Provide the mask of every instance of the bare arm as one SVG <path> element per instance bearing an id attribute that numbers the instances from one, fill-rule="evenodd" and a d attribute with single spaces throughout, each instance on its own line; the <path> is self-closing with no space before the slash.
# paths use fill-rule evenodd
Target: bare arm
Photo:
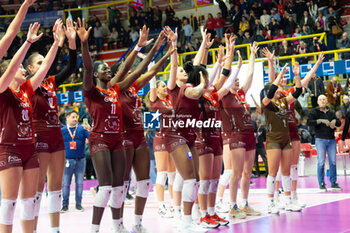
<path id="1" fill-rule="evenodd" d="M 208 42 L 212 44 L 213 40 L 212 42 L 209 42 L 211 33 L 207 34 L 203 27 L 201 27 L 202 41 L 201 45 L 198 52 L 197 53 L 194 59 L 193 65 L 196 66 L 200 65 L 203 57 L 205 53 L 206 51 L 207 53 L 206 47 L 207 49 L 208 43 L 207 45 Z"/>
<path id="2" fill-rule="evenodd" d="M 274 55 L 275 51 L 274 51 L 271 53 L 267 48 L 266 46 L 263 50 L 263 55 L 268 59 L 269 75 L 269 81 L 272 82 L 275 80 L 275 76 L 274 63 Z"/>
<path id="3" fill-rule="evenodd" d="M 36 0 L 26 0 L 21 6 L 13 21 L 12 21 L 7 30 L 6 33 L 0 41 L 0 60 L 1 60 L 9 48 L 16 35 L 19 30 L 22 23 L 27 13 L 28 9 Z"/>
<path id="4" fill-rule="evenodd" d="M 41 38 L 42 34 L 38 35 L 37 37 L 37 32 L 40 26 L 40 24 L 36 23 L 34 25 L 30 25 L 27 37 L 27 39 L 16 53 L 12 59 L 8 67 L 4 73 L 0 78 L 0 93 L 3 93 L 8 87 L 12 81 L 22 62 L 26 54 L 32 43 L 36 41 Z"/>
<path id="5" fill-rule="evenodd" d="M 176 80 L 178 65 L 178 54 L 176 50 L 171 56 L 171 62 L 169 79 L 167 85 L 167 87 L 171 90 L 173 90 L 176 86 Z M 165 28 L 165 33 L 169 39 L 172 44 L 173 47 L 176 47 L 177 41 L 177 27 L 175 30 L 175 34 L 168 26 L 166 27 Z"/>
<path id="6" fill-rule="evenodd" d="M 288 65 L 288 63 L 286 63 L 277 77 L 273 82 L 273 85 L 268 92 L 270 92 L 272 87 L 273 87 L 273 86 L 278 87 L 278 85 L 282 77 L 286 72 L 286 68 Z M 274 97 L 270 98 L 268 98 L 268 94 L 267 97 L 266 95 L 262 101 L 262 103 L 265 107 L 266 106 L 272 101 L 270 100 Z M 277 90 L 276 88 L 275 92 Z"/>
<path id="7" fill-rule="evenodd" d="M 302 80 L 301 83 L 302 87 L 306 87 L 309 82 L 313 76 L 316 72 L 318 68 L 322 63 L 324 59 L 324 53 L 322 52 L 319 56 L 317 62 L 315 64 L 312 68 Z"/>
<path id="8" fill-rule="evenodd" d="M 242 89 L 245 92 L 243 93 L 247 93 L 247 92 L 251 86 L 253 78 L 254 71 L 255 57 L 256 54 L 259 48 L 256 42 L 254 42 L 250 49 L 251 50 L 251 54 L 248 66 L 247 76 L 243 84 Z"/>
<path id="9" fill-rule="evenodd" d="M 212 69 L 210 70 L 209 75 L 209 80 L 207 88 L 210 88 L 212 85 L 215 79 L 216 78 L 219 71 L 222 63 L 223 63 L 224 57 L 225 56 L 224 47 L 221 45 L 220 44 L 218 51 L 218 56 L 217 61 Z"/>

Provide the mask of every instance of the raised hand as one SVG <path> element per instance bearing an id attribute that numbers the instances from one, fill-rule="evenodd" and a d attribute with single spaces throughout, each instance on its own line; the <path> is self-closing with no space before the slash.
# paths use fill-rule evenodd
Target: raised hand
<path id="1" fill-rule="evenodd" d="M 146 57 L 146 55 L 142 54 L 144 53 L 138 52 L 137 56 L 142 59 L 145 59 Z"/>
<path id="2" fill-rule="evenodd" d="M 224 47 L 221 45 L 220 44 L 218 51 L 217 57 L 217 61 L 220 65 L 221 64 L 224 62 L 225 58 L 225 54 Z"/>
<path id="3" fill-rule="evenodd" d="M 241 55 L 239 50 L 238 49 L 236 53 L 238 54 L 238 68 L 240 68 L 242 66 L 243 62 Z"/>
<path id="4" fill-rule="evenodd" d="M 37 0 L 25 0 L 24 2 L 26 5 L 27 3 L 29 7 L 30 6 L 34 4 Z"/>
<path id="5" fill-rule="evenodd" d="M 62 46 L 65 39 L 65 35 L 64 30 L 59 30 L 58 32 L 58 28 L 62 28 L 63 26 L 63 21 L 61 19 L 57 19 L 55 23 L 57 26 L 55 30 L 53 30 L 54 34 L 56 31 L 56 33 L 59 38 L 60 43 L 61 41 L 61 44 Z"/>
<path id="6" fill-rule="evenodd" d="M 75 28 L 75 30 L 79 37 L 82 43 L 87 42 L 89 37 L 90 31 L 92 30 L 92 26 L 91 28 L 90 26 L 88 30 L 85 29 L 85 21 L 83 18 L 82 22 L 80 18 L 78 18 L 78 23 L 74 22 Z"/>
<path id="7" fill-rule="evenodd" d="M 321 52 L 318 57 L 317 63 L 320 64 L 322 63 L 325 57 L 323 52 Z"/>
<path id="8" fill-rule="evenodd" d="M 173 32 L 169 26 L 165 26 L 164 31 L 165 34 L 168 39 L 172 41 L 171 42 L 176 44 L 178 35 L 177 30 L 177 28 L 175 28 L 175 33 Z"/>
<path id="9" fill-rule="evenodd" d="M 265 49 L 264 47 L 262 53 L 269 61 L 270 59 L 270 61 L 274 59 L 274 56 L 275 50 L 273 50 L 272 54 L 266 46 Z"/>
<path id="10" fill-rule="evenodd" d="M 166 54 L 167 57 L 170 57 L 177 49 L 178 48 L 171 46 L 173 45 L 170 45 L 168 50 Z"/>
<path id="11" fill-rule="evenodd" d="M 156 50 L 160 50 L 159 49 L 165 40 L 166 39 L 164 31 L 162 30 L 157 39 L 155 43 L 156 43 Z"/>
<path id="12" fill-rule="evenodd" d="M 300 67 L 299 62 L 296 62 L 294 66 L 293 67 L 293 71 L 294 75 L 299 77 L 300 79 Z"/>
<path id="13" fill-rule="evenodd" d="M 33 43 L 40 39 L 43 35 L 43 33 L 42 33 L 38 35 L 37 34 L 40 27 L 40 23 L 39 25 L 37 22 L 32 25 L 31 23 L 30 25 L 27 36 L 27 40 L 29 43 Z"/>
<path id="14" fill-rule="evenodd" d="M 210 49 L 210 48 L 213 44 L 214 43 L 214 39 L 210 40 L 211 35 L 209 32 L 206 36 L 205 43 L 206 49 Z"/>
<path id="15" fill-rule="evenodd" d="M 56 43 L 57 42 L 62 42 L 62 37 L 61 38 L 62 33 L 64 35 L 64 31 L 62 26 L 59 22 L 58 24 L 55 24 L 53 30 L 53 37 Z M 65 37 L 63 35 L 63 37 L 64 39 Z"/>
<path id="16" fill-rule="evenodd" d="M 202 39 L 205 40 L 206 38 L 207 33 L 207 29 L 204 29 L 204 26 L 202 26 L 201 25 L 200 30 L 202 37 Z"/>
<path id="17" fill-rule="evenodd" d="M 75 41 L 76 37 L 76 31 L 74 30 L 73 21 L 71 19 L 67 19 L 66 22 L 66 26 L 63 26 L 65 36 L 66 36 L 69 41 Z"/>
<path id="18" fill-rule="evenodd" d="M 256 41 L 255 41 L 250 45 L 251 55 L 256 55 L 256 53 L 257 53 L 259 49 L 258 45 Z"/>
<path id="19" fill-rule="evenodd" d="M 139 40 L 137 45 L 140 47 L 143 47 L 148 45 L 154 40 L 152 39 L 148 41 L 147 42 L 149 31 L 149 27 L 147 30 L 146 26 L 143 26 L 142 30 L 141 28 L 140 31 Z"/>
<path id="20" fill-rule="evenodd" d="M 287 66 L 290 64 L 286 63 L 280 72 L 280 75 L 278 76 L 282 76 L 280 77 L 284 76 L 287 71 Z"/>

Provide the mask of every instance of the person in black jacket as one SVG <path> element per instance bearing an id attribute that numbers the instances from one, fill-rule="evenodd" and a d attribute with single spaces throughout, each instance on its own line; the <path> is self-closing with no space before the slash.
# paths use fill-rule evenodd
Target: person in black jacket
<path id="1" fill-rule="evenodd" d="M 261 120 L 258 119 L 256 122 L 258 127 L 257 131 L 255 132 L 256 136 L 256 149 L 254 165 L 256 171 L 256 175 L 259 176 L 260 176 L 260 171 L 258 161 L 258 156 L 260 155 L 263 160 L 265 167 L 266 175 L 267 177 L 268 171 L 268 166 L 267 161 L 266 152 L 265 148 L 264 143 L 266 140 L 266 129 L 264 125 L 265 124 L 262 124 Z"/>
<path id="2" fill-rule="evenodd" d="M 317 153 L 318 161 L 317 168 L 317 172 L 318 180 L 320 187 L 321 191 L 327 191 L 325 184 L 324 177 L 325 158 L 327 153 L 329 162 L 329 166 L 331 186 L 331 190 L 342 190 L 336 182 L 337 181 L 336 158 L 336 144 L 334 132 L 336 127 L 339 127 L 341 124 L 340 120 L 338 119 L 333 111 L 327 107 L 327 97 L 324 95 L 320 95 L 318 98 L 318 107 L 313 109 L 310 114 L 308 121 L 308 125 L 314 126 L 316 139 L 315 142 Z"/>
<path id="3" fill-rule="evenodd" d="M 226 20 L 228 15 L 228 9 L 224 1 L 220 0 L 216 0 L 216 1 L 218 4 L 221 11 L 222 17 L 225 21 Z"/>
<path id="4" fill-rule="evenodd" d="M 316 74 L 315 73 L 311 80 L 308 84 L 308 89 L 310 89 L 310 94 L 312 106 L 312 108 L 316 108 L 318 106 L 317 101 L 319 96 L 325 94 L 325 90 L 322 79 L 316 76 Z"/>

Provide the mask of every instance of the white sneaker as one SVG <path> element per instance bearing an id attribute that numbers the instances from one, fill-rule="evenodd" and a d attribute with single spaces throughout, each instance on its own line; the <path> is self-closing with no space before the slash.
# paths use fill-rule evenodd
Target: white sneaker
<path id="1" fill-rule="evenodd" d="M 292 200 L 294 204 L 301 207 L 302 208 L 306 208 L 307 204 L 306 206 L 306 203 L 301 203 L 297 200 L 299 199 L 294 199 Z"/>
<path id="2" fill-rule="evenodd" d="M 201 215 L 199 206 L 197 209 L 195 206 L 196 205 L 193 205 L 192 210 L 192 218 L 195 223 L 199 223 L 200 221 Z"/>
<path id="3" fill-rule="evenodd" d="M 134 233 L 149 233 L 149 231 L 140 224 L 138 225 L 133 225 L 131 232 Z"/>
<path id="4" fill-rule="evenodd" d="M 196 224 L 196 223 L 193 222 L 189 224 L 183 223 L 182 223 L 181 227 L 180 232 L 187 233 L 201 233 L 209 231 L 207 230 L 209 229 L 205 229 Z"/>
<path id="5" fill-rule="evenodd" d="M 286 205 L 285 210 L 287 211 L 291 211 L 296 212 L 301 211 L 302 208 L 299 206 L 293 203 L 293 200 L 292 202 L 286 203 Z"/>
<path id="6" fill-rule="evenodd" d="M 228 205 L 223 203 L 224 202 L 217 202 L 215 206 L 215 211 L 218 213 L 228 213 L 230 209 Z"/>
<path id="7" fill-rule="evenodd" d="M 180 230 L 182 225 L 182 223 L 181 212 L 180 214 L 176 214 L 175 212 L 174 216 L 174 220 L 173 225 L 174 223 L 173 227 L 176 229 Z"/>
<path id="8" fill-rule="evenodd" d="M 279 214 L 279 210 L 275 204 L 276 203 L 272 202 L 268 205 L 268 213 L 275 214 Z"/>
<path id="9" fill-rule="evenodd" d="M 125 225 L 120 225 L 116 231 L 114 232 L 117 233 L 129 233 L 131 232 L 127 230 L 124 226 Z"/>
<path id="10" fill-rule="evenodd" d="M 285 205 L 279 201 L 275 201 L 275 206 L 280 210 L 281 210 L 285 209 Z"/>
<path id="11" fill-rule="evenodd" d="M 168 209 L 164 206 L 158 209 L 158 214 L 163 218 L 173 218 L 174 216 L 174 214 Z"/>

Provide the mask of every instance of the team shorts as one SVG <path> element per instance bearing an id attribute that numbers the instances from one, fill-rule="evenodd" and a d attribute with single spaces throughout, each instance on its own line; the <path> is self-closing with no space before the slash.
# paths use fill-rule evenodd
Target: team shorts
<path id="1" fill-rule="evenodd" d="M 291 149 L 292 147 L 291 141 L 287 134 L 286 136 L 285 134 L 284 138 L 283 136 L 277 137 L 271 137 L 267 136 L 266 141 L 266 150 L 275 149 L 279 149 L 284 150 Z"/>
<path id="2" fill-rule="evenodd" d="M 196 145 L 197 151 L 199 156 L 207 154 L 214 154 L 214 156 L 221 156 L 223 153 L 223 141 L 220 134 L 211 134 L 207 133 L 209 134 L 203 134 L 201 138 L 197 138 L 195 142 L 195 147 Z"/>
<path id="3" fill-rule="evenodd" d="M 61 129 L 57 130 L 47 131 L 39 131 L 35 133 L 36 139 L 35 147 L 37 153 L 52 153 L 65 150 L 65 146 L 63 138 Z"/>
<path id="4" fill-rule="evenodd" d="M 34 144 L 31 144 L 27 145 L 0 145 L 0 171 L 10 168 L 15 167 L 23 167 L 23 170 L 31 169 L 35 168 L 39 168 L 39 163 L 37 154 L 35 148 Z"/>
<path id="5" fill-rule="evenodd" d="M 124 149 L 123 144 L 122 138 L 120 134 L 100 134 L 92 132 L 90 132 L 89 137 L 89 145 L 90 151 L 92 156 L 98 152 L 101 151 L 111 151 L 109 152 L 119 151 Z"/>
<path id="6" fill-rule="evenodd" d="M 289 133 L 290 139 L 292 142 L 295 141 L 300 141 L 300 138 L 298 129 L 296 124 L 289 124 Z"/>
<path id="7" fill-rule="evenodd" d="M 246 151 L 256 150 L 256 142 L 254 134 L 254 132 L 233 132 L 231 133 L 224 133 L 226 140 L 226 144 L 228 144 L 230 149 L 231 150 L 241 148 L 245 148 Z"/>
<path id="8" fill-rule="evenodd" d="M 161 133 L 156 135 L 154 141 L 154 151 L 166 151 L 169 153 L 173 152 L 175 150 L 179 147 L 184 145 L 188 145 L 189 149 L 195 146 L 195 138 L 196 138 L 195 134 L 185 133 L 181 133 L 171 132 L 169 133 L 165 133 L 167 134 Z"/>
<path id="9" fill-rule="evenodd" d="M 122 138 L 123 140 L 123 146 L 125 149 L 129 149 L 133 148 L 135 149 L 143 147 L 147 147 L 148 145 L 145 138 L 143 130 L 134 130 L 130 131 L 124 131 Z"/>

